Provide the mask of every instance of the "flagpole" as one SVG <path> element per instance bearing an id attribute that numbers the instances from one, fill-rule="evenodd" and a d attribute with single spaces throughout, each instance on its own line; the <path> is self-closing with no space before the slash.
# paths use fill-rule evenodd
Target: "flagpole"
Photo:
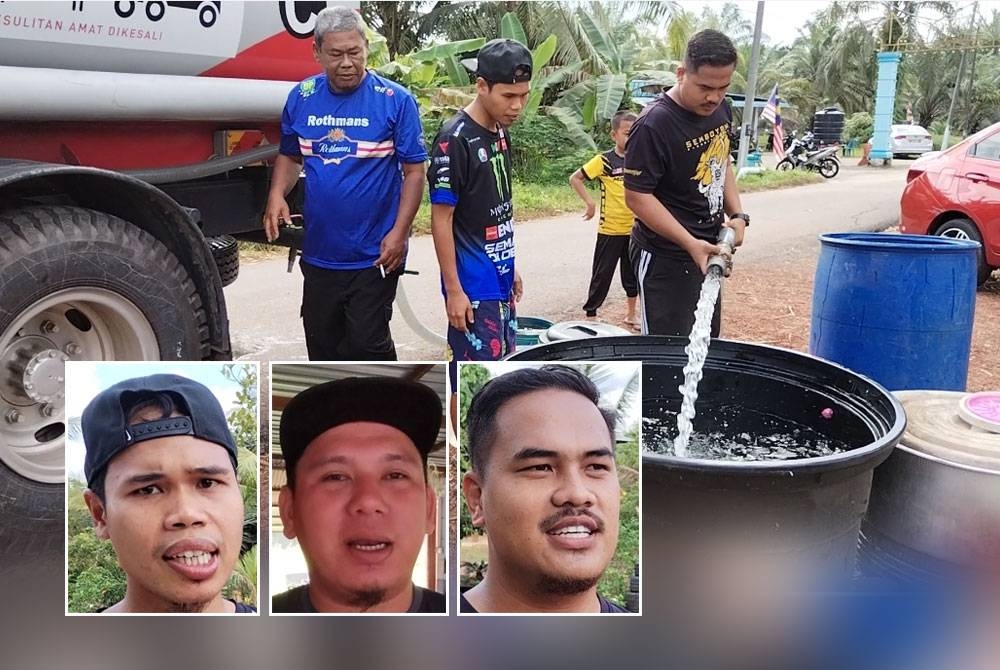
<path id="1" fill-rule="evenodd" d="M 758 63 L 761 46 L 761 36 L 764 8 L 764 0 L 758 0 L 751 58 L 748 69 L 748 78 L 741 123 L 740 143 L 735 174 L 739 174 L 745 165 L 750 142 L 751 134 L 755 127 L 754 119 Z"/>

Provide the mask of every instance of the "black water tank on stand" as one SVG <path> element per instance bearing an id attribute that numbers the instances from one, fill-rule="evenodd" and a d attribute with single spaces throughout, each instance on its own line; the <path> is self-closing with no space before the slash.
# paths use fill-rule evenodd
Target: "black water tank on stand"
<path id="1" fill-rule="evenodd" d="M 829 107 L 815 113 L 813 121 L 813 127 L 812 131 L 815 136 L 817 141 L 822 145 L 841 143 L 841 138 L 844 125 L 844 112 L 835 107 Z"/>

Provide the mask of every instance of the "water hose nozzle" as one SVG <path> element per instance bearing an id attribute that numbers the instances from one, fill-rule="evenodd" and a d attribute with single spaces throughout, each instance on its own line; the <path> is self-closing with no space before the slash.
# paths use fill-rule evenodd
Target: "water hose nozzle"
<path id="1" fill-rule="evenodd" d="M 708 272 L 711 273 L 715 268 L 719 274 L 725 277 L 730 277 L 732 270 L 732 259 L 735 249 L 735 231 L 731 228 L 727 226 L 723 226 L 720 231 L 716 243 L 720 248 L 720 252 L 711 256 L 708 261 Z"/>

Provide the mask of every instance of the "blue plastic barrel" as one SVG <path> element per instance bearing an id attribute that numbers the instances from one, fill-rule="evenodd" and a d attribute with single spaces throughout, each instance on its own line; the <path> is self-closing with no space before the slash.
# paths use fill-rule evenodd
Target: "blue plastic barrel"
<path id="1" fill-rule="evenodd" d="M 873 233 L 833 233 L 820 236 L 821 250 L 814 282 L 809 352 L 872 378 L 890 390 L 929 389 L 964 391 L 966 387 L 976 296 L 976 274 L 979 243 L 932 236 Z"/>

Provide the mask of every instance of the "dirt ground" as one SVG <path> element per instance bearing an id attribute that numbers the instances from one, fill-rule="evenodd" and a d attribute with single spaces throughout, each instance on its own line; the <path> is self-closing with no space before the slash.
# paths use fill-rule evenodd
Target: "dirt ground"
<path id="1" fill-rule="evenodd" d="M 773 345 L 805 352 L 808 348 L 811 318 L 812 291 L 816 259 L 788 260 L 765 266 L 756 264 L 740 266 L 738 255 L 734 273 L 724 286 L 724 300 L 722 334 L 723 338 Z M 995 275 L 993 279 L 978 291 L 967 390 L 971 392 L 989 390 L 1000 390 L 1000 339 L 996 330 L 1000 321 L 1000 282 Z M 621 326 L 625 315 L 624 304 L 616 305 L 609 302 L 600 311 L 600 320 Z"/>

